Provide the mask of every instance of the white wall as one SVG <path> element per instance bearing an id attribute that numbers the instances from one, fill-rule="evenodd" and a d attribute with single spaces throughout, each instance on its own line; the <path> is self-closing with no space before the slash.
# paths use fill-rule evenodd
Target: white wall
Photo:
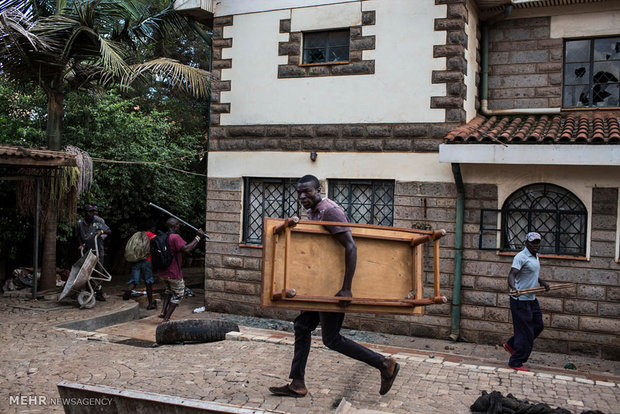
<path id="1" fill-rule="evenodd" d="M 260 12 L 287 9 L 299 7 L 305 7 L 329 4 L 348 3 L 353 2 L 358 4 L 359 0 L 216 0 L 216 17 L 224 16 Z"/>
<path id="2" fill-rule="evenodd" d="M 543 182 L 557 185 L 565 188 L 570 191 L 582 201 L 588 211 L 588 219 L 586 257 L 590 257 L 590 252 L 592 213 L 592 187 L 618 187 L 619 183 L 617 178 L 620 174 L 620 167 L 580 166 L 566 166 L 562 167 L 554 166 L 528 165 L 477 165 L 463 164 L 462 168 L 463 178 L 466 183 L 489 183 L 498 185 L 498 210 L 513 192 L 526 185 Z"/>
<path id="3" fill-rule="evenodd" d="M 311 162 L 310 157 L 310 152 L 237 152 L 212 152 L 209 156 L 209 177 L 215 178 L 256 177 L 295 177 L 306 174 L 312 174 L 322 178 L 365 179 L 386 179 L 404 181 L 446 182 L 453 182 L 453 177 L 450 164 L 438 163 L 438 153 L 339 153 L 318 152 L 316 162 Z"/>
<path id="4" fill-rule="evenodd" d="M 222 80 L 231 80 L 231 92 L 221 92 L 221 103 L 231 103 L 231 113 L 221 115 L 221 125 L 282 124 L 435 122 L 444 122 L 445 109 L 430 109 L 430 96 L 446 96 L 445 84 L 431 85 L 431 71 L 445 69 L 445 58 L 433 59 L 433 45 L 445 43 L 445 32 L 434 32 L 434 18 L 446 17 L 446 6 L 437 6 L 431 1 L 391 0 L 354 1 L 363 10 L 376 10 L 376 25 L 364 27 L 363 35 L 376 35 L 376 51 L 364 51 L 364 59 L 375 59 L 375 74 L 310 78 L 277 79 L 278 64 L 287 64 L 287 56 L 278 56 L 278 41 L 288 41 L 288 34 L 279 34 L 279 20 L 291 18 L 291 10 L 284 10 L 234 15 L 234 25 L 224 29 L 224 37 L 233 37 L 233 48 L 223 50 L 223 59 L 232 58 L 232 68 L 222 70 Z M 321 7 L 325 11 L 337 13 L 339 5 Z M 305 24 L 292 21 L 292 26 Z"/>
<path id="5" fill-rule="evenodd" d="M 468 14 L 468 20 L 465 29 L 468 39 L 467 49 L 465 53 L 465 57 L 467 61 L 467 73 L 465 76 L 464 82 L 467 88 L 467 92 L 464 104 L 464 108 L 466 115 L 466 122 L 468 122 L 477 115 L 475 106 L 477 95 L 476 79 L 479 67 L 476 57 L 479 43 L 477 38 L 478 22 L 477 10 L 475 5 L 470 0 L 467 2 Z"/>
<path id="6" fill-rule="evenodd" d="M 592 13 L 582 13 L 578 15 L 560 15 L 551 17 L 550 38 L 572 38 L 611 35 L 618 35 L 620 32 L 620 10 Z"/>

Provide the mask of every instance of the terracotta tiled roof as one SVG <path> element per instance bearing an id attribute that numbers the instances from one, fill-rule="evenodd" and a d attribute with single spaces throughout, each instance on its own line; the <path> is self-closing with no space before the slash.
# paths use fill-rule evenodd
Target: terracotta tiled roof
<path id="1" fill-rule="evenodd" d="M 42 167 L 77 166 L 74 155 L 59 151 L 53 151 L 45 149 L 36 149 L 0 144 L 0 166 Z"/>
<path id="2" fill-rule="evenodd" d="M 593 112 L 566 113 L 550 115 L 493 116 L 489 118 L 479 115 L 468 123 L 457 128 L 449 133 L 446 137 L 447 143 L 494 143 L 561 144 L 620 144 L 620 112 L 614 111 L 591 111 Z"/>

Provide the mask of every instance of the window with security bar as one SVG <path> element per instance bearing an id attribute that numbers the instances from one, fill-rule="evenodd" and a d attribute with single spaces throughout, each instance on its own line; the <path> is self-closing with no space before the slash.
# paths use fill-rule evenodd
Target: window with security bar
<path id="1" fill-rule="evenodd" d="M 382 225 L 389 226 L 393 226 L 394 208 L 394 181 L 376 180 L 328 180 L 328 197 L 341 206 L 345 211 L 350 221 L 357 223 Z"/>
<path id="2" fill-rule="evenodd" d="M 526 233 L 534 231 L 540 233 L 542 237 L 540 254 L 545 254 L 579 256 L 586 256 L 587 213 L 585 206 L 576 196 L 566 189 L 556 185 L 545 183 L 538 183 L 521 188 L 508 197 L 501 210 L 485 209 L 481 210 L 479 241 L 479 249 L 487 250 L 518 251 L 523 250 Z M 497 241 L 498 234 L 500 238 L 499 247 Z"/>
<path id="3" fill-rule="evenodd" d="M 252 178 L 246 177 L 244 180 L 244 204 L 243 243 L 248 244 L 262 244 L 263 222 L 265 217 L 284 218 L 295 216 L 299 216 L 300 206 L 297 199 L 296 188 L 297 178 Z"/>
<path id="4" fill-rule="evenodd" d="M 564 59 L 563 107 L 567 108 L 588 107 L 620 107 L 620 36 L 603 38 L 571 40 L 565 40 Z"/>
<path id="5" fill-rule="evenodd" d="M 340 62 L 347 62 L 349 58 L 350 29 L 338 30 L 314 32 L 308 32 L 303 34 L 303 47 L 302 64 L 314 64 Z"/>

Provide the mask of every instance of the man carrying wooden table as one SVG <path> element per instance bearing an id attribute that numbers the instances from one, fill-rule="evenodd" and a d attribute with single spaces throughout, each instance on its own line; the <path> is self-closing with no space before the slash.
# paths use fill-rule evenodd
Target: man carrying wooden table
<path id="1" fill-rule="evenodd" d="M 514 257 L 511 269 L 508 278 L 508 284 L 511 291 L 510 306 L 512 317 L 514 334 L 503 346 L 510 355 L 509 368 L 519 371 L 530 371 L 522 365 L 528 360 L 531 353 L 534 341 L 544 329 L 541 310 L 538 302 L 534 293 L 519 294 L 521 290 L 534 288 L 539 285 L 544 287 L 546 291 L 550 291 L 550 286 L 539 278 L 540 266 L 538 255 L 540 249 L 541 235 L 535 232 L 531 232 L 526 235 L 525 248 Z"/>
<path id="2" fill-rule="evenodd" d="M 362 346 L 351 340 L 340 335 L 340 331 L 344 318 L 344 313 L 303 311 L 294 321 L 295 340 L 294 347 L 294 354 L 290 373 L 291 383 L 278 387 L 269 387 L 270 392 L 274 395 L 296 397 L 304 397 L 308 391 L 305 385 L 305 369 L 311 346 L 311 334 L 320 322 L 323 343 L 331 349 L 350 357 L 368 364 L 380 370 L 381 376 L 380 394 L 384 395 L 389 391 L 399 371 L 399 364 L 392 358 L 387 358 Z M 322 197 L 320 193 L 320 182 L 315 176 L 307 175 L 300 179 L 297 185 L 298 200 L 307 211 L 308 218 L 315 221 L 348 222 L 346 215 L 342 209 L 333 201 Z M 351 287 L 357 260 L 357 248 L 348 226 L 325 226 L 331 234 L 345 249 L 345 272 L 342 288 L 335 296 L 342 297 L 341 306 L 346 306 L 350 302 L 345 299 L 352 297 Z"/>

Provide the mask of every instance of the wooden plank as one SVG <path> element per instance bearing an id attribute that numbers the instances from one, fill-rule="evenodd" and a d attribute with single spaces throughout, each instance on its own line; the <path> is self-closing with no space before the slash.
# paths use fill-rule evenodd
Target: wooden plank
<path id="1" fill-rule="evenodd" d="M 345 266 L 344 259 L 344 249 L 323 226 L 329 224 L 341 226 L 346 223 L 300 221 L 293 227 L 285 226 L 285 237 L 278 239 L 273 230 L 283 224 L 285 220 L 266 218 L 264 226 L 263 235 L 263 277 L 261 291 L 261 306 L 273 308 L 327 311 L 343 311 L 334 295 L 341 289 Z M 436 237 L 433 232 L 377 226 L 350 225 L 357 246 L 358 262 L 352 286 L 353 301 L 344 311 L 351 312 L 423 315 L 425 305 L 436 303 L 434 298 L 423 298 L 423 253 L 422 244 L 412 248 L 411 240 L 430 234 L 429 241 Z M 416 293 L 413 298 L 407 298 L 412 290 Z M 295 296 L 291 293 L 294 288 Z"/>

